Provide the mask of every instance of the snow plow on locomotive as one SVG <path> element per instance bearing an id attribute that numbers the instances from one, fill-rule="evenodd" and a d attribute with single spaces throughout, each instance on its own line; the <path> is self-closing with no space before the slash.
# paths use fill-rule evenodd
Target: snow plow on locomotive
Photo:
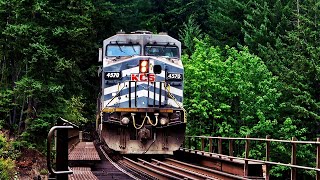
<path id="1" fill-rule="evenodd" d="M 100 72 L 101 84 L 101 90 L 98 105 L 97 130 L 101 140 L 105 142 L 110 148 L 124 154 L 172 154 L 183 143 L 186 125 L 186 115 L 182 104 L 183 98 L 183 79 L 184 71 L 181 59 L 181 43 L 177 40 L 165 34 L 153 34 L 147 31 L 138 31 L 128 34 L 121 32 L 103 41 L 103 47 L 99 51 L 99 59 L 103 65 Z"/>

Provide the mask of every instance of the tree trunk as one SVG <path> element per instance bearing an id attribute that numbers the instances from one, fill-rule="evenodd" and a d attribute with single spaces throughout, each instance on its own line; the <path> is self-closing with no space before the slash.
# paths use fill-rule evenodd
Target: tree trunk
<path id="1" fill-rule="evenodd" d="M 12 89 L 16 88 L 15 87 L 16 77 L 16 69 L 14 60 L 11 57 L 10 61 L 11 73 L 11 79 Z M 16 107 L 15 105 L 11 111 L 11 112 L 10 124 L 9 124 L 12 128 L 12 126 L 15 122 L 16 118 Z M 12 102 L 12 104 L 16 104 L 16 99 L 17 101 L 16 95 L 13 95 Z"/>

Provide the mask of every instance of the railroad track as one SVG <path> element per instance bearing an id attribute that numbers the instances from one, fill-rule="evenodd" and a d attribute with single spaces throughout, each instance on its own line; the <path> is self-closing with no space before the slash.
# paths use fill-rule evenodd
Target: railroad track
<path id="1" fill-rule="evenodd" d="M 126 155 L 124 156 L 116 152 L 101 144 L 95 144 L 95 149 L 101 160 L 93 163 L 90 161 L 85 161 L 85 164 L 78 164 L 73 161 L 73 165 L 83 167 L 81 168 L 73 167 L 75 173 L 73 174 L 71 179 L 88 179 L 90 174 L 90 177 L 95 176 L 96 177 L 90 179 L 97 180 L 120 179 L 144 179 L 148 180 L 159 179 L 211 179 L 215 180 L 244 179 L 257 179 L 250 177 L 244 177 L 238 174 L 234 174 L 213 168 L 212 167 L 197 163 L 192 163 L 189 158 L 194 159 L 207 158 L 203 155 L 198 154 L 199 157 L 192 156 L 191 154 L 177 154 L 169 156 L 153 155 L 145 155 L 141 156 L 133 155 Z M 83 156 L 82 159 L 78 161 L 83 163 Z M 206 160 L 209 161 L 213 160 Z"/>
<path id="2" fill-rule="evenodd" d="M 249 179 L 239 176 L 230 174 L 204 167 L 199 166 L 169 158 L 165 158 L 161 160 L 151 158 L 150 160 L 146 160 L 142 158 L 135 159 L 127 157 L 123 157 L 123 161 L 128 167 L 142 171 L 147 173 L 158 179 L 192 179 L 190 180 L 201 179 L 225 180 L 234 179 Z"/>
<path id="3" fill-rule="evenodd" d="M 78 144 L 73 153 L 70 153 L 69 159 L 71 159 L 69 162 L 73 171 L 73 174 L 69 175 L 69 179 L 76 180 L 107 180 L 116 179 L 120 180 L 125 179 L 136 179 L 151 180 L 155 179 L 155 178 L 141 171 L 133 169 L 127 168 L 129 167 L 123 165 L 121 160 L 123 156 L 111 150 L 107 147 L 103 145 L 95 143 L 95 148 L 92 148 L 91 149 L 93 142 Z M 96 157 L 94 161 L 92 159 L 92 154 L 96 154 L 100 157 L 98 161 Z M 83 149 L 83 151 L 79 151 L 79 148 Z"/>
<path id="4" fill-rule="evenodd" d="M 122 156 L 109 149 L 108 147 L 101 145 L 100 144 L 99 149 L 103 156 L 104 159 L 105 157 L 108 163 L 108 167 L 105 166 L 103 167 L 108 169 L 104 169 L 109 171 L 111 170 L 115 171 L 119 173 L 120 172 L 124 174 L 125 176 L 122 178 L 119 179 L 140 179 L 151 180 L 155 179 L 155 178 L 145 173 L 145 172 L 134 169 L 132 169 L 124 165 L 121 160 L 122 158 Z M 103 177 L 100 178 L 103 179 Z"/>

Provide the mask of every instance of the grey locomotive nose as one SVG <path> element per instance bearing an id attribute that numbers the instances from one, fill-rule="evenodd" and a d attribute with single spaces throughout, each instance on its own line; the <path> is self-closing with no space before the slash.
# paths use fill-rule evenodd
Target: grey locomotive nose
<path id="1" fill-rule="evenodd" d="M 103 47 L 99 49 L 99 62 L 102 62 L 102 67 L 100 68 L 99 75 L 101 82 L 101 90 L 97 105 L 98 107 L 98 113 L 96 123 L 97 130 L 101 140 L 107 144 L 112 149 L 121 153 L 139 154 L 143 153 L 156 154 L 171 154 L 180 147 L 184 138 L 186 123 L 185 111 L 183 107 L 183 79 L 184 71 L 181 59 L 181 43 L 177 40 L 165 34 L 153 34 L 148 31 L 137 31 L 129 34 L 122 32 L 108 38 L 103 41 Z"/>

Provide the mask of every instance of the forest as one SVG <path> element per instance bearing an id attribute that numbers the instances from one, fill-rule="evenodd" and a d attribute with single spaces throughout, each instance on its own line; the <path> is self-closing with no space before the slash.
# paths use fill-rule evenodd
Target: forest
<path id="1" fill-rule="evenodd" d="M 180 40 L 183 45 L 183 61 L 185 69 L 184 94 L 184 105 L 188 113 L 187 135 L 194 135 L 242 137 L 246 136 L 264 138 L 268 135 L 275 139 L 290 139 L 295 136 L 298 140 L 314 140 L 320 136 L 319 128 L 320 118 L 320 1 L 316 0 L 97 0 L 0 0 L 0 163 L 1 179 L 7 179 L 15 174 L 15 159 L 19 156 L 22 149 L 36 149 L 45 154 L 46 135 L 59 116 L 81 125 L 94 122 L 96 112 L 96 101 L 99 90 L 98 71 L 98 50 L 103 40 L 121 30 L 127 32 L 138 30 L 148 30 L 155 33 L 166 32 L 171 36 Z M 297 153 L 299 163 L 314 166 L 315 153 L 308 145 L 300 148 Z M 279 179 L 290 178 L 289 169 L 280 166 L 271 168 L 272 177 Z M 281 145 L 275 145 L 276 154 L 272 157 L 275 161 L 290 157 L 290 149 Z M 305 179 L 316 176 L 314 171 L 300 172 Z M 257 147 L 256 158 L 264 156 L 264 147 Z M 4 132 L 8 132 L 8 138 Z"/>

